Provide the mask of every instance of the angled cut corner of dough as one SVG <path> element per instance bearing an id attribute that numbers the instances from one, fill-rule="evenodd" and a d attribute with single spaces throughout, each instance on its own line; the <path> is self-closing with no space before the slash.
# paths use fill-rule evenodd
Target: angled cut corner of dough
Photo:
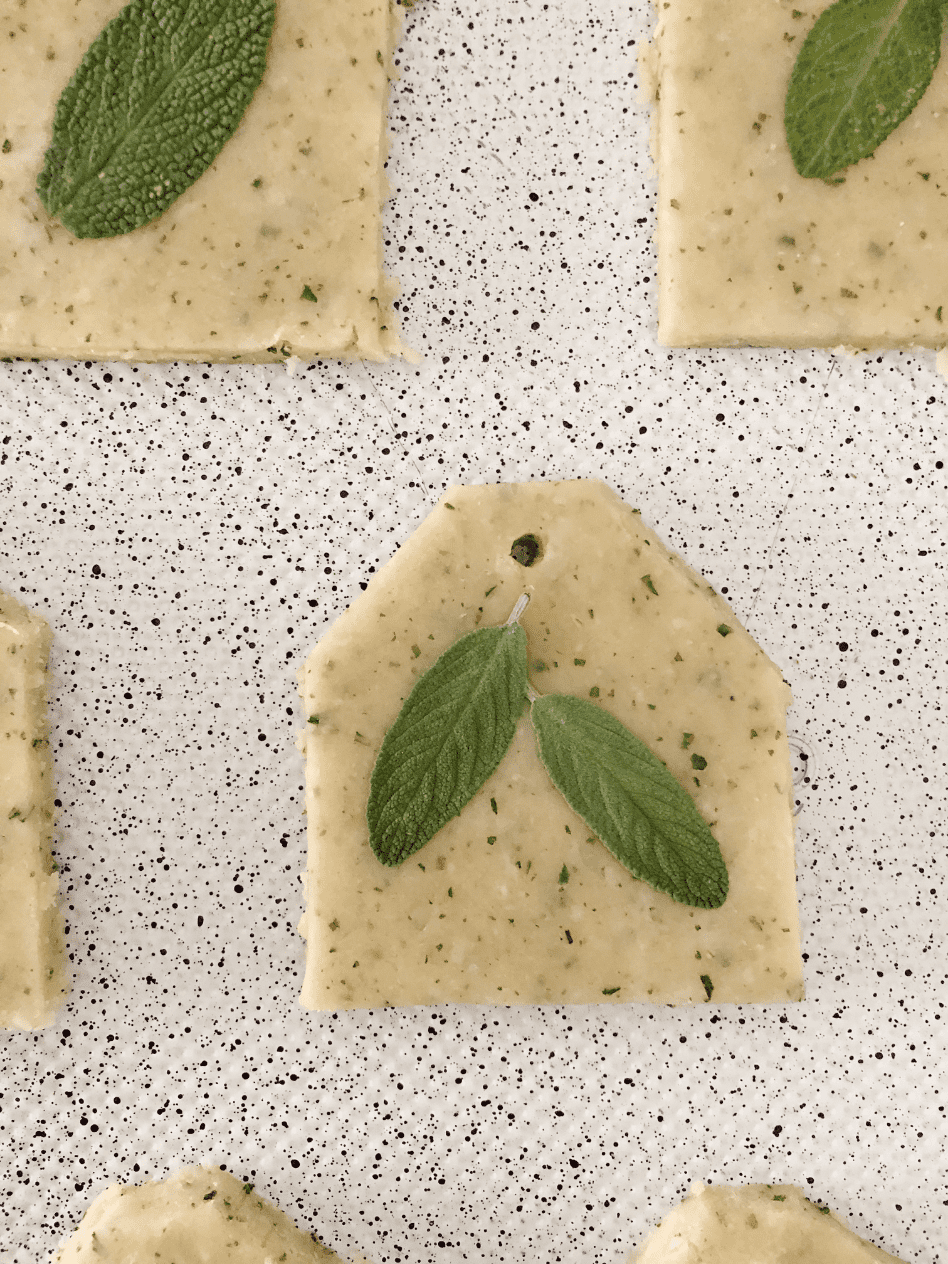
<path id="1" fill-rule="evenodd" d="M 166 1180 L 128 1186 L 113 1184 L 97 1197 L 74 1232 L 55 1254 L 52 1264 L 82 1264 L 93 1259 L 96 1264 L 153 1264 L 158 1259 L 176 1264 L 200 1264 L 225 1260 L 230 1264 L 324 1264 L 340 1259 L 313 1236 L 300 1230 L 289 1217 L 227 1172 L 208 1167 L 181 1170 Z"/>
<path id="2" fill-rule="evenodd" d="M 900 1264 L 897 1258 L 854 1234 L 829 1208 L 813 1204 L 795 1185 L 709 1186 L 696 1183 L 687 1199 L 666 1216 L 633 1258 L 636 1264 Z"/>
<path id="3" fill-rule="evenodd" d="M 279 0 L 265 75 L 237 130 L 205 173 L 156 220 L 123 237 L 78 239 L 47 214 L 34 188 L 50 141 L 55 106 L 85 50 L 126 0 L 43 0 L 24 18 L 15 0 L 0 0 L 0 11 L 15 25 L 17 38 L 0 46 L 0 114 L 4 121 L 0 174 L 0 247 L 4 283 L 0 297 L 0 355 L 13 357 L 245 363 L 337 358 L 382 361 L 399 354 L 415 358 L 402 344 L 393 305 L 397 288 L 383 268 L 382 205 L 389 192 L 385 176 L 389 71 L 402 23 L 395 0 Z"/>
<path id="4" fill-rule="evenodd" d="M 722 599 L 601 482 L 581 480 L 453 488 L 313 650 L 300 676 L 305 709 L 309 853 L 302 932 L 308 943 L 302 1005 L 319 1010 L 446 1003 L 784 1002 L 804 995 L 796 899 L 790 763 L 785 721 L 791 695 L 781 676 Z M 481 790 L 425 847 L 395 869 L 383 866 L 370 850 L 366 812 L 372 769 L 385 734 L 418 678 L 457 638 L 476 627 L 502 624 L 523 592 L 531 596 L 524 618 L 531 680 L 541 692 L 593 697 L 665 760 L 711 826 L 729 870 L 730 892 L 723 907 L 709 911 L 679 904 L 629 875 L 559 795 L 539 761 L 528 714 L 522 717 L 512 746 Z M 537 538 L 540 555 L 527 567 L 511 555 L 512 544 L 526 534 Z"/>
<path id="5" fill-rule="evenodd" d="M 47 663 L 52 637 L 48 624 L 11 596 L 0 591 L 0 1027 L 34 1030 L 51 1024 L 68 992 L 61 914 L 57 905 L 58 873 L 51 851 L 54 825 L 54 786 L 47 717 Z"/>

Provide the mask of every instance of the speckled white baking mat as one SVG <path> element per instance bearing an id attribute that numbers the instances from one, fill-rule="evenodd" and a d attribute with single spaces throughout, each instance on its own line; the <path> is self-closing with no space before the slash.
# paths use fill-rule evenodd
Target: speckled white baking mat
<path id="1" fill-rule="evenodd" d="M 0 1036 L 0 1257 L 12 1264 L 42 1262 L 105 1183 L 158 1177 L 187 1162 L 223 1162 L 343 1253 L 382 1262 L 619 1261 L 694 1179 L 792 1181 L 839 1209 L 863 1235 L 918 1264 L 948 1260 L 946 1031 L 946 540 L 946 387 L 930 356 L 669 352 L 654 343 L 652 197 L 634 58 L 648 15 L 619 5 L 425 0 L 409 17 L 394 105 L 387 255 L 402 276 L 404 332 L 425 355 L 422 365 L 227 368 L 0 365 L 0 580 L 54 626 L 54 745 L 61 805 L 60 847 L 75 989 L 56 1029 Z M 304 949 L 296 934 L 305 850 L 295 673 L 309 647 L 452 481 L 604 476 L 730 600 L 793 685 L 799 804 L 798 871 L 809 999 L 795 1007 L 440 1009 L 314 1017 L 297 1008 Z"/>

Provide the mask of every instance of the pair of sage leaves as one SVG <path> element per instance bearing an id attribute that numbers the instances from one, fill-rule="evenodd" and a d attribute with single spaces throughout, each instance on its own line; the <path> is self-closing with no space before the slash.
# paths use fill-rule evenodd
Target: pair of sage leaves
<path id="1" fill-rule="evenodd" d="M 801 176 L 840 182 L 840 170 L 868 156 L 911 113 L 929 86 L 940 56 L 946 10 L 944 0 L 836 0 L 817 20 L 802 45 L 790 79 L 785 102 L 785 132 L 795 168 Z M 805 16 L 798 10 L 792 11 L 795 19 Z"/>
<path id="2" fill-rule="evenodd" d="M 536 695 L 528 680 L 526 635 L 518 620 L 523 597 L 506 625 L 473 630 L 449 647 L 416 683 L 383 742 L 372 775 L 367 813 L 372 850 L 382 863 L 395 867 L 419 850 L 451 819 L 458 815 L 496 769 L 511 744 L 524 709 L 529 703 L 539 756 L 558 792 L 613 854 L 633 875 L 682 903 L 703 908 L 718 908 L 728 896 L 728 874 L 717 843 L 691 798 L 659 758 L 604 708 L 572 695 Z"/>

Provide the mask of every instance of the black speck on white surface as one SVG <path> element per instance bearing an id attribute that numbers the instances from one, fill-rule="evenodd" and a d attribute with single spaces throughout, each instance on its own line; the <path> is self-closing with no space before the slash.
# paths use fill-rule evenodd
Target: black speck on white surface
<path id="1" fill-rule="evenodd" d="M 402 281 L 401 320 L 422 364 L 243 367 L 14 364 L 0 366 L 0 581 L 53 625 L 53 722 L 60 813 L 59 846 L 75 990 L 56 1027 L 37 1034 L 0 1034 L 0 1255 L 11 1264 L 43 1262 L 106 1183 L 160 1177 L 189 1162 L 224 1163 L 341 1252 L 385 1264 L 532 1260 L 618 1264 L 694 1180 L 795 1182 L 845 1215 L 856 1230 L 909 1262 L 946 1260 L 946 741 L 948 489 L 945 384 L 929 355 L 668 351 L 654 342 L 653 192 L 635 58 L 650 15 L 606 3 L 591 10 L 530 0 L 486 6 L 426 0 L 409 15 L 395 91 L 385 254 Z M 730 601 L 791 683 L 800 901 L 808 996 L 801 1006 L 413 1010 L 315 1016 L 299 1010 L 304 829 L 296 672 L 313 642 L 409 534 L 446 484 L 603 476 Z"/>

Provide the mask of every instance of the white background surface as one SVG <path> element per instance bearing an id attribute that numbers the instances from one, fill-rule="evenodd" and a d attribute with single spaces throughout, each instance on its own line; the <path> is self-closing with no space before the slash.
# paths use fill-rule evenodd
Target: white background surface
<path id="1" fill-rule="evenodd" d="M 43 1261 L 106 1183 L 159 1177 L 187 1162 L 223 1162 L 344 1254 L 374 1261 L 620 1261 L 694 1179 L 792 1181 L 842 1212 L 859 1232 L 911 1262 L 948 1259 L 945 856 L 946 388 L 929 353 L 846 360 L 824 353 L 666 351 L 655 344 L 653 210 L 644 109 L 636 104 L 636 46 L 649 27 L 645 7 L 427 0 L 409 16 L 394 99 L 387 260 L 403 281 L 403 333 L 425 355 L 422 365 L 222 368 L 0 365 L 0 581 L 52 623 L 54 743 L 61 808 L 59 845 L 75 985 L 57 1028 L 0 1035 L 0 1256 L 14 1264 Z M 809 759 L 799 765 L 798 873 L 808 998 L 797 1007 L 410 1010 L 315 1016 L 297 1008 L 304 946 L 296 934 L 305 850 L 295 673 L 310 646 L 451 482 L 604 476 L 729 600 L 793 685 L 792 734 Z"/>

